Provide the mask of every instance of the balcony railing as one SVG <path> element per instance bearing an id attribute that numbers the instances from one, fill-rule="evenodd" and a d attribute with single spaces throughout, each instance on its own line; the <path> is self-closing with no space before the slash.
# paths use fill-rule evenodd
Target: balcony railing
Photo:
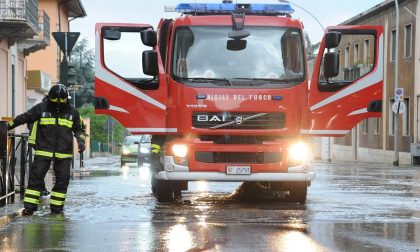
<path id="1" fill-rule="evenodd" d="M 7 38 L 8 44 L 10 46 L 17 42 L 23 41 L 27 39 L 32 38 L 40 32 L 40 28 L 38 22 L 38 0 L 0 0 L 0 39 Z"/>
<path id="2" fill-rule="evenodd" d="M 34 39 L 40 40 L 44 40 L 48 45 L 50 42 L 50 19 L 46 12 L 44 10 L 40 10 L 38 15 L 39 21 L 38 20 L 40 29 L 39 33 L 35 36 L 34 35 Z"/>

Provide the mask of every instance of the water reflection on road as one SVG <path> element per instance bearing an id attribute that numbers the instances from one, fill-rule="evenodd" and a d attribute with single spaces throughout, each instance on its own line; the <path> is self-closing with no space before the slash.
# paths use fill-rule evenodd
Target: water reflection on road
<path id="1" fill-rule="evenodd" d="M 316 163 L 317 176 L 309 190 L 307 204 L 303 206 L 276 202 L 240 203 L 232 200 L 232 194 L 240 183 L 216 183 L 198 182 L 190 183 L 188 192 L 184 193 L 180 201 L 169 204 L 158 204 L 150 191 L 148 164 L 139 168 L 131 166 L 121 167 L 102 167 L 106 172 L 91 172 L 91 176 L 72 180 L 68 193 L 69 197 L 64 215 L 50 215 L 47 210 L 37 213 L 34 217 L 18 219 L 0 230 L 0 246 L 3 251 L 41 250 L 102 251 L 415 251 L 420 249 L 420 172 L 415 168 L 408 167 L 396 168 L 367 164 L 330 164 Z"/>

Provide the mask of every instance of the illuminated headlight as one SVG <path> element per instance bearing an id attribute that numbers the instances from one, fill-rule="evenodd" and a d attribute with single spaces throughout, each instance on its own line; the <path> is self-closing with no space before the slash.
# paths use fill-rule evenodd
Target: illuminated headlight
<path id="1" fill-rule="evenodd" d="M 123 155 L 127 155 L 131 153 L 130 152 L 128 149 L 125 148 L 123 149 L 122 150 Z"/>
<path id="2" fill-rule="evenodd" d="M 172 152 L 174 156 L 183 158 L 187 156 L 188 149 L 186 145 L 184 144 L 174 144 L 172 147 Z"/>
<path id="3" fill-rule="evenodd" d="M 176 164 L 188 166 L 188 161 L 187 157 L 188 149 L 187 145 L 183 144 L 174 144 L 172 147 L 172 153 L 174 157 L 174 161 Z"/>
<path id="4" fill-rule="evenodd" d="M 292 166 L 299 165 L 309 160 L 310 154 L 310 150 L 309 145 L 303 142 L 298 142 L 290 145 L 289 150 L 289 154 L 288 158 L 289 162 L 289 166 Z"/>
<path id="5" fill-rule="evenodd" d="M 150 149 L 145 147 L 140 147 L 140 153 L 146 154 L 150 153 Z"/>

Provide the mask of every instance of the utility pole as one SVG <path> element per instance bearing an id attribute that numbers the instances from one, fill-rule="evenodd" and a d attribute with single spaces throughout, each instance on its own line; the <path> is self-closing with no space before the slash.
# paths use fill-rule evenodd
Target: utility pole
<path id="1" fill-rule="evenodd" d="M 395 69 L 394 71 L 395 76 L 394 83 L 395 91 L 398 87 L 398 81 L 399 77 L 398 73 L 399 67 L 399 35 L 399 11 L 398 0 L 394 0 L 395 4 L 396 18 L 396 22 L 395 43 L 395 61 L 394 65 Z M 399 166 L 399 114 L 395 112 L 394 121 L 394 151 L 393 166 Z"/>

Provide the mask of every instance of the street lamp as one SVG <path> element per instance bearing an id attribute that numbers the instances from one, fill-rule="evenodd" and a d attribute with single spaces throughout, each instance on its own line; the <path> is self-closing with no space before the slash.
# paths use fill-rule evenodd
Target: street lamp
<path id="1" fill-rule="evenodd" d="M 67 89 L 69 90 L 67 91 L 73 91 L 73 104 L 75 108 L 76 106 L 76 91 L 80 90 L 80 88 L 84 87 L 81 85 L 75 84 L 77 85 L 73 85 Z"/>
<path id="2" fill-rule="evenodd" d="M 318 24 L 319 24 L 322 29 L 323 32 L 325 29 L 321 22 L 310 12 L 306 10 L 306 9 L 301 6 L 296 4 L 297 3 L 293 3 L 287 0 L 279 0 L 279 2 L 284 3 L 286 3 L 294 5 L 299 8 L 306 12 L 308 14 L 313 18 L 315 19 Z"/>

